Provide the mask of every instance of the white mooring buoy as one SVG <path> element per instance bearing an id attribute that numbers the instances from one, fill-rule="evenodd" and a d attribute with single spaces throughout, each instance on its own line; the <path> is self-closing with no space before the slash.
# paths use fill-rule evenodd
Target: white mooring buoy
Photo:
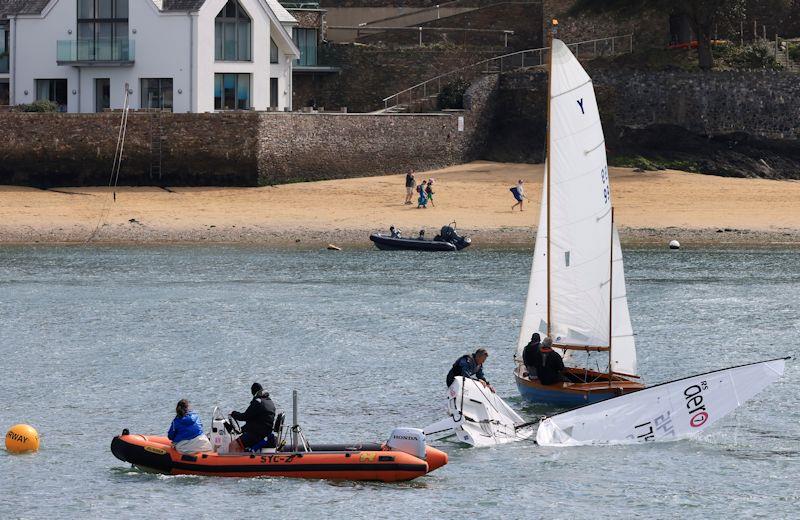
<path id="1" fill-rule="evenodd" d="M 671 240 L 669 243 L 669 248 L 672 249 L 676 249 L 674 250 L 680 249 L 680 243 L 676 240 Z"/>

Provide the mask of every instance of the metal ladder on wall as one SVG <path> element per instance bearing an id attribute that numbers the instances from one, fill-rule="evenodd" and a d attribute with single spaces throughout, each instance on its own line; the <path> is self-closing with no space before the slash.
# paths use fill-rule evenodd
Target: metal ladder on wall
<path id="1" fill-rule="evenodd" d="M 155 110 L 151 116 L 150 129 L 151 146 L 150 169 L 150 180 L 162 180 L 162 166 L 163 128 L 163 123 L 161 115 L 162 110 Z"/>

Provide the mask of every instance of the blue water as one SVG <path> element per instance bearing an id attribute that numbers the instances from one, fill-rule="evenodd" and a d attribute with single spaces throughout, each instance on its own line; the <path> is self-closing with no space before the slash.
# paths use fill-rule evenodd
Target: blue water
<path id="1" fill-rule="evenodd" d="M 443 416 L 444 375 L 456 356 L 483 345 L 491 351 L 485 371 L 500 393 L 530 419 L 544 410 L 523 407 L 514 386 L 512 360 L 530 265 L 530 252 L 473 250 L 449 255 L 379 252 L 278 251 L 221 247 L 4 247 L 0 249 L 0 430 L 23 421 L 37 426 L 43 442 L 40 453 L 13 457 L 0 449 L 0 518 L 256 517 L 439 518 L 753 517 L 796 518 L 800 487 L 800 373 L 797 361 L 789 361 L 785 377 L 698 439 L 658 445 L 545 449 L 526 442 L 481 450 L 447 446 L 450 464 L 426 477 L 404 484 L 337 483 L 284 479 L 234 479 L 160 476 L 138 472 L 111 456 L 109 441 L 125 427 L 136 433 L 165 433 L 179 398 L 188 397 L 207 425 L 214 405 L 228 411 L 246 406 L 251 381 L 262 381 L 281 408 L 289 409 L 292 388 L 301 391 L 301 421 L 311 441 L 384 440 L 394 426 L 423 426 Z M 629 299 L 639 351 L 640 372 L 649 384 L 732 365 L 796 354 L 800 329 L 800 250 L 707 251 L 625 250 Z"/>

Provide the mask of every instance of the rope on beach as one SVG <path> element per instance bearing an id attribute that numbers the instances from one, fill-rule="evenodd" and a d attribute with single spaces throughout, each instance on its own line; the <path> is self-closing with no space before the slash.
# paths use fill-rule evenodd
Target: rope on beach
<path id="1" fill-rule="evenodd" d="M 112 189 L 112 202 L 116 202 L 116 192 L 122 160 L 129 112 L 129 97 L 130 91 L 128 83 L 125 83 L 125 90 L 122 114 L 118 133 L 118 137 L 108 187 Z M 86 243 L 90 242 L 98 235 L 99 230 L 106 220 L 110 211 L 110 201 L 106 198 L 98 218 L 97 224 L 92 232 L 87 239 Z"/>

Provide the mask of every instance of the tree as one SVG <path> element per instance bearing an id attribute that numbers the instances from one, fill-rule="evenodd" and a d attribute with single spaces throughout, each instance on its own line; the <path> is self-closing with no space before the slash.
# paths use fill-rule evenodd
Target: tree
<path id="1" fill-rule="evenodd" d="M 712 39 L 717 27 L 727 25 L 741 20 L 745 17 L 747 4 L 747 0 L 577 0 L 572 9 L 571 13 L 614 11 L 635 12 L 647 8 L 654 9 L 669 14 L 685 14 L 698 41 L 698 65 L 703 70 L 710 70 L 713 66 Z M 785 10 L 793 0 L 766 0 L 769 4 L 774 5 L 775 10 Z"/>

